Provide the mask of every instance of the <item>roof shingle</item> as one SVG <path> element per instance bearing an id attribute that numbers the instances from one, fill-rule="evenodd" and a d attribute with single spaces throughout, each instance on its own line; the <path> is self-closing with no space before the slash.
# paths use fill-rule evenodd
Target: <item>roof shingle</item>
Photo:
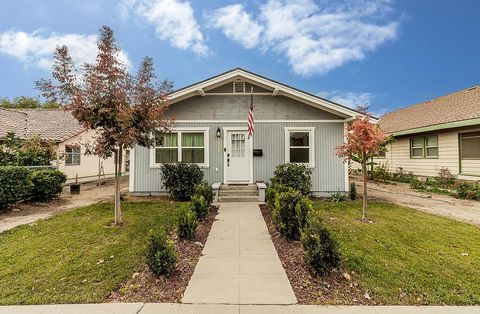
<path id="1" fill-rule="evenodd" d="M 85 130 L 82 127 L 74 117 L 69 112 L 59 109 L 0 109 L 0 138 L 9 132 L 13 132 L 20 138 L 25 139 L 30 138 L 35 135 L 39 135 L 44 140 L 57 142 L 61 142 Z"/>
<path id="2" fill-rule="evenodd" d="M 392 133 L 412 129 L 441 124 L 471 119 L 480 118 L 480 84 L 476 86 L 443 96 L 434 99 L 394 111 L 381 117 L 379 123 L 383 130 L 387 133 Z"/>

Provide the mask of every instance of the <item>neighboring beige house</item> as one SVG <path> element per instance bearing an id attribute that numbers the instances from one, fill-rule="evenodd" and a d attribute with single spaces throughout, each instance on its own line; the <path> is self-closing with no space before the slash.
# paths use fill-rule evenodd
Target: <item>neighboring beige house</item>
<path id="1" fill-rule="evenodd" d="M 93 139 L 94 132 L 84 130 L 74 117 L 68 112 L 58 109 L 0 109 L 0 138 L 9 132 L 13 132 L 22 139 L 28 139 L 38 134 L 42 140 L 51 142 L 55 144 L 57 153 L 57 159 L 52 164 L 67 175 L 67 183 L 75 181 L 78 175 L 78 182 L 96 181 L 99 177 L 106 178 L 114 176 L 114 163 L 113 158 L 103 159 L 93 155 L 85 155 L 85 144 Z M 123 157 L 124 162 L 122 172 L 128 171 L 129 157 L 128 150 Z"/>
<path id="2" fill-rule="evenodd" d="M 394 135 L 396 142 L 389 144 L 384 157 L 375 158 L 376 163 L 385 163 L 391 172 L 395 172 L 400 166 L 405 171 L 414 173 L 419 176 L 437 176 L 441 168 L 448 168 L 452 174 L 461 179 L 480 180 L 480 84 L 473 87 L 443 96 L 389 113 L 381 117 L 379 123 L 385 132 Z"/>

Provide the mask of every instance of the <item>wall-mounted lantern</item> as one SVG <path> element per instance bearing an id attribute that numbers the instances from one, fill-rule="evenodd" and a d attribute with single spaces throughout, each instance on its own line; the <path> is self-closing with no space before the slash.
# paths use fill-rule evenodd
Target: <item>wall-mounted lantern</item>
<path id="1" fill-rule="evenodd" d="M 216 137 L 219 138 L 221 137 L 221 129 L 219 128 L 217 128 L 216 133 Z"/>

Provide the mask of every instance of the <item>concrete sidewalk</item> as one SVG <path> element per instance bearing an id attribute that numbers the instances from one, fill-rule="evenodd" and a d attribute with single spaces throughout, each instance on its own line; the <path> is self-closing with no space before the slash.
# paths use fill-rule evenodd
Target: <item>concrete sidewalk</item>
<path id="1" fill-rule="evenodd" d="M 430 306 L 357 306 L 326 306 L 304 305 L 243 305 L 177 304 L 159 303 L 155 304 L 149 303 L 118 303 L 114 304 L 83 304 L 59 305 L 8 306 L 0 307 L 0 314 L 19 314 L 23 313 L 42 314 L 81 314 L 85 313 L 94 314 L 148 314 L 159 313 L 216 314 L 258 314 L 275 314 L 294 313 L 311 314 L 315 313 L 326 314 L 427 314 L 469 314 L 480 313 L 480 307 Z"/>
<path id="2" fill-rule="evenodd" d="M 201 256 L 182 299 L 182 303 L 219 304 L 295 304 L 297 301 L 288 279 L 273 244 L 257 203 L 247 202 L 237 203 L 220 203 L 218 220 L 214 222 Z"/>

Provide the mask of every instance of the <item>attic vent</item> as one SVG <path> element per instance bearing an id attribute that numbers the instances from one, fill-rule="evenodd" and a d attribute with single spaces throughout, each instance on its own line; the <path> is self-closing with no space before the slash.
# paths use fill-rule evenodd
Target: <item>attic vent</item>
<path id="1" fill-rule="evenodd" d="M 234 81 L 234 85 L 233 87 L 234 93 L 245 93 L 245 83 L 242 81 Z"/>

